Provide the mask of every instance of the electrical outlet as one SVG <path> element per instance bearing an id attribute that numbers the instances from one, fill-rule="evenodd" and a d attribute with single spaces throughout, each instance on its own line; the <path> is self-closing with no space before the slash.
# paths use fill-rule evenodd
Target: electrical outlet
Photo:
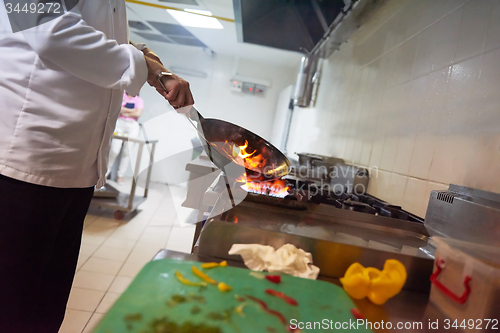
<path id="1" fill-rule="evenodd" d="M 255 84 L 255 94 L 263 94 L 265 91 L 267 87 L 262 85 L 257 84 L 256 86 Z"/>
<path id="2" fill-rule="evenodd" d="M 245 93 L 253 94 L 255 93 L 256 85 L 252 83 L 246 82 L 244 82 L 243 85 L 242 91 Z"/>
<path id="3" fill-rule="evenodd" d="M 243 82 L 239 80 L 231 80 L 231 90 L 241 92 L 243 87 Z"/>

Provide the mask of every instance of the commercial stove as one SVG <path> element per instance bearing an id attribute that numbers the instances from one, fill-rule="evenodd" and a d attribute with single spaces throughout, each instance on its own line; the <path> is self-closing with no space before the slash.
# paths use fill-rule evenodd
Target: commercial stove
<path id="1" fill-rule="evenodd" d="M 241 262 L 241 257 L 228 255 L 229 250 L 234 243 L 271 245 L 275 248 L 290 243 L 312 254 L 314 264 L 320 268 L 320 275 L 329 278 L 340 278 L 354 261 L 366 266 L 382 268 L 386 259 L 399 259 L 408 270 L 408 278 L 404 288 L 411 291 L 428 292 L 430 286 L 429 279 L 433 266 L 433 248 L 428 245 L 429 236 L 421 218 L 365 193 L 368 182 L 368 170 L 337 161 L 335 165 L 341 171 L 341 178 L 332 173 L 331 165 L 327 167 L 327 172 L 319 171 L 310 165 L 298 164 L 289 175 L 278 181 L 264 186 L 232 182 L 223 174 L 214 181 L 205 194 L 205 205 L 211 208 L 195 247 L 196 254 Z"/>
<path id="2" fill-rule="evenodd" d="M 321 156 L 303 155 L 301 163 L 295 164 L 289 175 L 278 181 L 268 184 L 243 184 L 233 181 L 224 173 L 213 182 L 203 197 L 204 206 L 208 207 L 205 223 L 198 237 L 194 253 L 201 258 L 207 258 L 211 261 L 227 260 L 230 265 L 243 266 L 242 257 L 228 255 L 229 250 L 234 243 L 271 245 L 275 248 L 290 243 L 312 254 L 313 263 L 320 268 L 320 279 L 340 285 L 339 279 L 353 262 L 360 262 L 363 266 L 382 268 L 386 259 L 396 259 L 402 262 L 407 269 L 408 277 L 402 291 L 383 306 L 376 306 L 366 299 L 353 301 L 369 322 L 401 322 L 424 323 L 423 329 L 409 329 L 408 332 L 432 332 L 432 327 L 426 327 L 425 323 L 451 320 L 436 305 L 429 301 L 430 279 L 433 270 L 435 249 L 432 240 L 433 235 L 466 241 L 498 246 L 500 231 L 500 195 L 453 185 L 446 191 L 431 191 L 425 220 L 389 203 L 383 201 L 366 193 L 369 177 L 369 170 L 346 164 L 341 160 L 326 159 Z M 383 331 L 399 331 L 394 328 Z"/>

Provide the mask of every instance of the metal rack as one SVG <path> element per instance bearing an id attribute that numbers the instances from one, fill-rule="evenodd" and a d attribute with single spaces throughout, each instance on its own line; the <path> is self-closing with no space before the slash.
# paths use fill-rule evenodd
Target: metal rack
<path id="1" fill-rule="evenodd" d="M 97 190 L 94 192 L 94 196 L 91 202 L 91 205 L 104 208 L 115 209 L 114 216 L 116 220 L 122 220 L 125 216 L 128 213 L 136 210 L 139 205 L 147 199 L 148 191 L 154 158 L 155 148 L 158 140 L 143 140 L 117 135 L 113 135 L 113 139 L 117 139 L 125 141 L 139 144 L 130 193 L 122 193 L 109 184 L 105 185 L 104 189 Z M 143 150 L 145 145 L 151 145 L 151 149 L 149 151 L 149 163 L 143 195 L 136 195 L 137 179 Z"/>

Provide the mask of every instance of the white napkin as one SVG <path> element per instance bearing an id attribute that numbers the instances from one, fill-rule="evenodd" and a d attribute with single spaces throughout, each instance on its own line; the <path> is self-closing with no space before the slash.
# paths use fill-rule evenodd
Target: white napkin
<path id="1" fill-rule="evenodd" d="M 255 271 L 261 271 L 266 270 L 269 272 L 280 272 L 299 277 L 311 279 L 316 279 L 319 273 L 319 267 L 312 265 L 312 255 L 309 253 L 297 248 L 291 244 L 285 244 L 275 251 L 274 247 L 257 244 L 234 244 L 228 252 L 231 255 L 237 254 L 241 255 L 246 266 Z"/>

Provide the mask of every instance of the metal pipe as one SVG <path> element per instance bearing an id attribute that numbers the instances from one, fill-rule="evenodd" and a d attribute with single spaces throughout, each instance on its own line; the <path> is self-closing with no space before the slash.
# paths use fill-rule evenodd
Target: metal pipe
<path id="1" fill-rule="evenodd" d="M 301 107 L 308 107 L 310 104 L 313 88 L 313 77 L 316 72 L 318 64 L 318 55 L 310 53 L 302 57 L 301 64 L 298 75 L 297 80 L 294 97 L 294 105 Z"/>

